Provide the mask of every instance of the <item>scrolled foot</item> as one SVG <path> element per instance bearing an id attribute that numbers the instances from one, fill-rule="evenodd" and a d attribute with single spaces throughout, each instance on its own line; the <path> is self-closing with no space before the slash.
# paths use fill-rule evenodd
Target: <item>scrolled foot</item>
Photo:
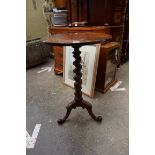
<path id="1" fill-rule="evenodd" d="M 88 103 L 90 102 L 84 101 L 83 102 L 83 108 L 84 106 L 87 110 L 89 114 L 95 121 L 100 122 L 102 121 L 102 116 L 97 116 L 93 113 L 92 108 L 92 104 Z"/>
<path id="2" fill-rule="evenodd" d="M 102 120 L 102 116 L 97 116 L 96 120 L 97 122 L 101 122 Z"/>
<path id="3" fill-rule="evenodd" d="M 60 119 L 56 122 L 60 125 L 61 125 L 66 121 L 64 119 Z"/>

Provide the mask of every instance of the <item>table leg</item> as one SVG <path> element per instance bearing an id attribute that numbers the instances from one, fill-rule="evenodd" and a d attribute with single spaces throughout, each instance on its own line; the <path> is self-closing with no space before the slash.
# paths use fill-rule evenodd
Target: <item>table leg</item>
<path id="1" fill-rule="evenodd" d="M 81 59 L 81 55 L 80 57 L 81 51 L 79 50 L 80 46 L 74 46 L 73 57 L 75 58 L 75 62 L 74 60 L 73 64 L 75 67 L 75 69 L 73 71 L 75 75 L 74 78 L 75 81 L 74 86 L 74 91 L 75 89 L 74 96 L 75 94 L 74 99 L 67 107 L 66 106 L 67 110 L 65 117 L 63 119 L 59 119 L 58 122 L 58 124 L 63 124 L 66 120 L 70 114 L 72 109 L 75 109 L 77 107 L 82 107 L 83 109 L 86 108 L 90 116 L 95 120 L 99 122 L 103 121 L 101 116 L 95 116 L 95 115 L 92 110 L 92 105 L 88 102 L 84 100 L 83 101 L 82 94 L 82 90 L 81 92 L 82 86 L 82 75 L 81 68 L 82 70 Z"/>

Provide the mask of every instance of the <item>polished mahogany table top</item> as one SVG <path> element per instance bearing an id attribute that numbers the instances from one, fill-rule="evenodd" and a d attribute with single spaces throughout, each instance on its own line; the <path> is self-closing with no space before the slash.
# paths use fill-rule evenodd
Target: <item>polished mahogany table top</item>
<path id="1" fill-rule="evenodd" d="M 46 38 L 46 37 L 42 39 L 44 43 L 51 44 L 54 46 L 67 46 L 82 45 L 80 46 L 84 45 L 87 45 L 101 43 L 108 41 L 109 41 L 113 38 L 112 37 L 111 35 L 97 32 L 67 32 L 63 33 L 59 33 L 53 34 L 49 37 Z"/>

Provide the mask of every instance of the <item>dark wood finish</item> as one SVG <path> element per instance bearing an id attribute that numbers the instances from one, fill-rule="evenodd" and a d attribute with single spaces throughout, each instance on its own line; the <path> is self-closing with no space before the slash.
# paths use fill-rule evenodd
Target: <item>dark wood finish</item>
<path id="1" fill-rule="evenodd" d="M 118 49 L 118 51 L 120 47 L 120 43 L 118 42 L 110 42 L 101 46 L 100 55 L 99 59 L 97 75 L 96 80 L 96 86 L 95 84 L 96 90 L 97 90 L 103 93 L 105 93 L 111 86 L 117 82 L 116 78 L 115 80 L 116 70 L 119 60 L 118 61 L 119 57 L 120 56 L 116 56 L 115 49 Z"/>
<path id="2" fill-rule="evenodd" d="M 89 20 L 89 0 L 67 0 L 67 8 L 69 11 L 69 23 L 76 22 L 84 21 L 88 22 Z"/>
<path id="3" fill-rule="evenodd" d="M 108 26 L 96 26 L 98 27 L 93 26 L 91 27 L 55 27 L 49 28 L 49 32 L 52 34 L 67 32 L 98 32 L 108 34 L 110 34 L 110 27 Z M 53 48 L 54 54 L 54 58 L 55 64 L 54 68 L 55 74 L 62 74 L 63 72 L 63 67 L 59 67 L 62 66 L 63 66 L 63 60 L 61 59 L 61 55 L 63 55 L 63 47 L 59 47 L 55 46 Z M 57 54 L 57 53 L 61 53 L 62 54 Z"/>
<path id="4" fill-rule="evenodd" d="M 51 44 L 52 42 L 52 45 L 57 46 L 67 46 L 82 45 L 80 46 L 86 45 L 90 45 L 100 43 L 104 43 L 111 40 L 112 38 L 112 36 L 108 34 L 93 32 L 63 32 L 65 33 L 61 33 L 53 34 L 52 37 L 44 38 L 44 42 Z"/>
<path id="5" fill-rule="evenodd" d="M 74 22 L 75 21 L 79 22 L 82 21 L 86 21 L 88 26 L 103 26 L 108 25 L 112 27 L 111 30 L 112 30 L 111 33 L 113 37 L 113 41 L 119 41 L 121 45 L 120 51 L 123 61 L 128 56 L 129 46 L 129 39 L 125 39 L 124 35 L 128 34 L 128 24 L 125 23 L 124 20 L 128 15 L 128 11 L 126 11 L 128 7 L 128 0 L 67 0 L 68 3 L 70 3 L 70 7 L 67 7 L 68 10 L 70 15 L 69 22 L 70 23 Z M 117 29 L 116 27 L 117 25 Z"/>
<path id="6" fill-rule="evenodd" d="M 121 42 L 122 38 L 123 28 L 124 30 L 124 25 L 119 25 L 121 26 L 112 26 L 111 29 L 112 40 L 116 42 Z"/>
<path id="7" fill-rule="evenodd" d="M 59 125 L 60 124 L 64 123 L 70 114 L 72 109 L 75 109 L 77 107 L 82 107 L 84 109 L 86 108 L 90 116 L 95 120 L 99 122 L 103 121 L 101 116 L 95 116 L 93 112 L 92 111 L 92 105 L 88 102 L 83 99 L 82 94 L 82 90 L 81 92 L 82 86 L 82 75 L 81 68 L 82 70 L 81 59 L 81 55 L 80 57 L 81 51 L 79 50 L 80 46 L 80 45 L 75 46 L 74 44 L 73 49 L 74 47 L 73 57 L 75 58 L 75 62 L 74 60 L 73 64 L 75 67 L 75 69 L 73 71 L 75 75 L 74 78 L 75 81 L 74 86 L 75 91 L 74 93 L 75 97 L 74 95 L 74 100 L 66 107 L 67 111 L 65 117 L 62 119 L 58 120 Z"/>
<path id="8" fill-rule="evenodd" d="M 76 68 L 72 71 L 75 73 L 74 80 L 75 80 L 74 87 L 75 92 L 74 95 L 74 99 L 67 107 L 66 106 L 67 110 L 66 114 L 63 119 L 58 120 L 58 124 L 63 124 L 66 120 L 70 114 L 72 109 L 74 109 L 77 107 L 82 107 L 83 109 L 86 108 L 89 114 L 95 121 L 100 122 L 102 121 L 102 117 L 100 116 L 95 116 L 95 115 L 92 110 L 92 106 L 89 102 L 85 101 L 82 97 L 82 90 L 81 92 L 82 86 L 82 78 L 81 80 L 82 75 L 81 68 L 82 70 L 81 62 L 81 58 L 80 54 L 81 52 L 79 49 L 81 46 L 86 45 L 94 44 L 99 43 L 103 43 L 112 38 L 111 36 L 107 34 L 97 33 L 84 33 L 80 32 L 82 33 L 70 33 L 54 34 L 49 38 L 43 39 L 43 42 L 55 46 L 71 46 L 74 48 L 73 55 L 75 59 L 76 60 L 72 63 L 75 67 Z"/>
<path id="9" fill-rule="evenodd" d="M 90 5 L 89 9 L 90 9 L 89 13 L 90 15 L 90 19 L 89 21 L 90 25 L 103 25 L 107 24 L 112 26 L 117 25 L 121 25 L 123 20 L 123 12 L 125 5 L 125 0 L 90 0 Z"/>
<path id="10" fill-rule="evenodd" d="M 52 34 L 54 34 L 64 32 L 79 32 L 83 31 L 90 32 L 98 32 L 108 34 L 110 34 L 111 28 L 110 26 L 92 26 L 90 27 L 53 27 L 49 28 L 49 32 Z"/>
<path id="11" fill-rule="evenodd" d="M 129 60 L 129 3 L 130 2 L 126 1 L 126 7 L 124 11 L 125 13 L 124 20 L 124 24 L 125 26 L 123 30 L 122 38 L 122 42 L 121 51 L 122 51 L 121 56 L 121 63 L 124 63 Z"/>

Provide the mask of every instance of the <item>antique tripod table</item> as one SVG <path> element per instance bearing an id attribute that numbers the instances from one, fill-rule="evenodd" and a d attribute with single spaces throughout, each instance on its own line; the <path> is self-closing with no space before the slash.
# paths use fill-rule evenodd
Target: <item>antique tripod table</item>
<path id="1" fill-rule="evenodd" d="M 74 76 L 74 81 L 75 79 L 74 86 L 74 91 L 75 89 L 74 96 L 74 100 L 71 102 L 69 104 L 66 108 L 67 110 L 66 114 L 63 119 L 59 119 L 58 122 L 58 124 L 63 124 L 66 120 L 70 114 L 72 109 L 74 109 L 77 107 L 82 107 L 83 109 L 86 108 L 89 114 L 95 121 L 100 122 L 102 121 L 102 117 L 101 116 L 97 116 L 93 113 L 92 108 L 92 104 L 91 104 L 83 99 L 82 94 L 82 73 L 81 71 L 82 67 L 81 62 L 81 58 L 80 53 L 81 55 L 80 47 L 86 45 L 98 44 L 98 43 L 102 44 L 107 42 L 111 40 L 111 35 L 101 33 L 89 32 L 79 32 L 77 33 L 73 32 L 69 32 L 67 33 L 63 33 L 59 34 L 59 33 L 53 35 L 43 40 L 44 43 L 50 44 L 53 46 L 72 46 L 74 50 L 73 52 L 73 56 L 75 59 L 76 60 L 72 63 L 75 67 L 75 69 L 73 71 L 75 75 Z"/>

